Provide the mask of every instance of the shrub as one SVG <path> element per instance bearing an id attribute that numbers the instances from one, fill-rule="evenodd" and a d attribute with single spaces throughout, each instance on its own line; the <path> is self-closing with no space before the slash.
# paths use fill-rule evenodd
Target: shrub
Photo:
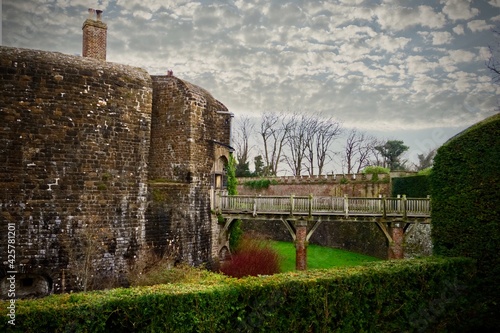
<path id="1" fill-rule="evenodd" d="M 460 327 L 470 319 L 460 315 L 461 308 L 466 305 L 469 287 L 474 277 L 474 265 L 471 259 L 430 257 L 423 259 L 385 261 L 354 267 L 285 273 L 271 276 L 236 279 L 219 275 L 218 279 L 197 283 L 169 284 L 94 292 L 54 295 L 38 300 L 16 300 L 15 326 L 9 324 L 9 301 L 0 301 L 0 332 L 21 332 L 25 333 L 46 332 L 237 332 L 467 332 Z"/>
<path id="2" fill-rule="evenodd" d="M 390 173 L 390 169 L 379 166 L 366 166 L 362 171 L 363 174 L 388 174 Z"/>
<path id="3" fill-rule="evenodd" d="M 267 188 L 271 185 L 275 185 L 279 183 L 275 180 L 265 179 L 259 179 L 257 180 L 252 180 L 244 182 L 243 185 L 252 189 L 258 190 L 261 189 Z"/>
<path id="4" fill-rule="evenodd" d="M 432 171 L 432 167 L 428 167 L 428 168 L 423 169 L 417 172 L 417 175 L 421 176 L 422 175 L 428 176 L 430 175 Z"/>
<path id="5" fill-rule="evenodd" d="M 434 162 L 433 170 L 430 176 L 432 201 L 432 236 L 435 254 L 447 256 L 466 256 L 477 260 L 478 276 L 477 309 L 487 305 L 491 309 L 486 314 L 487 318 L 480 319 L 482 326 L 487 323 L 500 325 L 498 317 L 500 310 L 500 216 L 499 212 L 500 202 L 499 198 L 500 188 L 500 113 L 480 123 L 473 126 L 450 140 L 438 149 Z"/>
<path id="6" fill-rule="evenodd" d="M 279 254 L 271 246 L 268 242 L 253 240 L 246 237 L 243 237 L 240 244 L 235 253 L 230 260 L 222 264 L 221 269 L 222 273 L 229 276 L 239 278 L 247 276 L 270 275 L 280 272 L 280 262 Z"/>
<path id="7" fill-rule="evenodd" d="M 233 221 L 229 227 L 229 247 L 231 251 L 236 251 L 236 250 L 240 245 L 242 239 L 243 231 L 241 227 L 241 225 L 242 221 L 238 219 L 239 220 Z"/>
<path id="8" fill-rule="evenodd" d="M 420 198 L 424 198 L 428 195 L 430 195 L 429 176 L 425 175 L 415 175 L 417 176 L 398 177 L 392 179 L 392 196 L 402 195 L 406 195 L 407 197 Z"/>

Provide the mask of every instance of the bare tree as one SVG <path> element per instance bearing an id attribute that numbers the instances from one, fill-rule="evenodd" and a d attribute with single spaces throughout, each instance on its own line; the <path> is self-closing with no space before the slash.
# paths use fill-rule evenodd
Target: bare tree
<path id="1" fill-rule="evenodd" d="M 317 121 L 318 120 L 304 114 L 300 116 L 294 114 L 290 119 L 290 125 L 287 137 L 286 138 L 286 144 L 289 149 L 289 153 L 284 155 L 284 159 L 286 163 L 290 168 L 294 176 L 299 176 L 303 168 L 303 160 L 304 162 L 307 147 L 312 144 L 314 132 L 317 125 Z"/>
<path id="2" fill-rule="evenodd" d="M 254 131 L 255 124 L 251 120 L 247 115 L 246 117 L 238 118 L 236 123 L 235 134 L 235 146 L 237 158 L 237 162 L 236 173 L 240 176 L 244 176 L 248 173 L 250 173 L 249 168 L 249 159 L 250 151 L 254 148 L 250 144 L 250 139 L 251 135 Z"/>
<path id="3" fill-rule="evenodd" d="M 314 167 L 317 166 L 318 170 L 318 175 L 322 175 L 325 164 L 332 160 L 331 145 L 334 141 L 342 132 L 341 124 L 331 117 L 330 118 L 322 120 L 315 118 L 312 119 L 309 129 L 311 138 L 306 147 L 306 153 L 305 158 L 308 163 L 306 167 L 310 175 L 314 175 Z"/>
<path id="4" fill-rule="evenodd" d="M 254 130 L 255 123 L 254 125 L 248 116 L 236 119 L 235 138 L 235 142 L 237 158 L 238 163 L 247 163 L 249 158 L 249 154 L 253 147 L 249 145 L 251 134 Z"/>
<path id="5" fill-rule="evenodd" d="M 259 134 L 263 141 L 264 156 L 266 175 L 276 175 L 286 141 L 286 139 L 290 130 L 292 123 L 284 114 L 279 114 L 273 112 L 269 113 L 264 113 L 261 120 Z"/>
<path id="6" fill-rule="evenodd" d="M 486 63 L 487 68 L 492 72 L 493 76 L 493 81 L 496 83 L 500 83 L 500 28 L 495 28 L 497 29 L 493 29 L 494 36 L 497 40 L 496 45 L 489 45 L 490 55 L 490 57 Z"/>
<path id="7" fill-rule="evenodd" d="M 316 156 L 317 132 L 321 126 L 321 122 L 318 118 L 311 117 L 309 125 L 307 131 L 308 132 L 307 136 L 307 140 L 305 140 L 305 144 L 304 159 L 305 161 L 304 166 L 306 170 L 310 176 L 314 175 Z"/>
<path id="8" fill-rule="evenodd" d="M 344 163 L 347 173 L 359 173 L 362 169 L 370 164 L 370 159 L 375 158 L 375 164 L 378 165 L 380 159 L 375 148 L 375 147 L 381 144 L 375 137 L 367 135 L 365 132 L 360 132 L 356 129 L 352 129 L 349 133 L 347 137 L 343 155 Z"/>

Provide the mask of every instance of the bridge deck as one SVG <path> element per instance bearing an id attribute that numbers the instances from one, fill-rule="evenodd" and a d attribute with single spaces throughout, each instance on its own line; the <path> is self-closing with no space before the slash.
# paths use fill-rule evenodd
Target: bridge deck
<path id="1" fill-rule="evenodd" d="M 430 223 L 430 198 L 391 198 L 330 197 L 316 197 L 310 196 L 306 197 L 262 196 L 220 196 L 216 205 L 223 215 L 229 215 L 242 218 L 262 218 L 269 219 L 298 218 L 309 218 L 317 220 L 346 221 L 373 221 L 382 219 L 387 220 L 426 223 Z"/>

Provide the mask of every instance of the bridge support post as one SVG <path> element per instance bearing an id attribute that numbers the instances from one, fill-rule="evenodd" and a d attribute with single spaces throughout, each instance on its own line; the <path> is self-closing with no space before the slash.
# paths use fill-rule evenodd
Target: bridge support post
<path id="1" fill-rule="evenodd" d="M 296 232 L 295 247 L 296 245 L 296 270 L 307 270 L 307 221 L 300 220 L 297 221 L 295 226 Z"/>
<path id="2" fill-rule="evenodd" d="M 388 255 L 388 259 L 404 259 L 404 251 L 403 247 L 404 237 L 404 223 L 400 222 L 396 222 L 391 225 L 390 232 L 392 240 L 389 244 Z"/>

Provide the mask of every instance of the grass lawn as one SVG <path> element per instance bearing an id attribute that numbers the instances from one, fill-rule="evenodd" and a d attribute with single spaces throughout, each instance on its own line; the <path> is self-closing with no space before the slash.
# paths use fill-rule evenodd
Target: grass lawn
<path id="1" fill-rule="evenodd" d="M 307 269 L 315 269 L 336 267 L 345 266 L 355 266 L 365 262 L 382 260 L 377 258 L 344 250 L 331 248 L 312 244 L 309 244 L 307 248 Z M 282 259 L 281 264 L 281 272 L 294 271 L 295 269 L 295 247 L 293 243 L 289 242 L 271 241 L 271 244 L 274 249 L 278 251 Z"/>

